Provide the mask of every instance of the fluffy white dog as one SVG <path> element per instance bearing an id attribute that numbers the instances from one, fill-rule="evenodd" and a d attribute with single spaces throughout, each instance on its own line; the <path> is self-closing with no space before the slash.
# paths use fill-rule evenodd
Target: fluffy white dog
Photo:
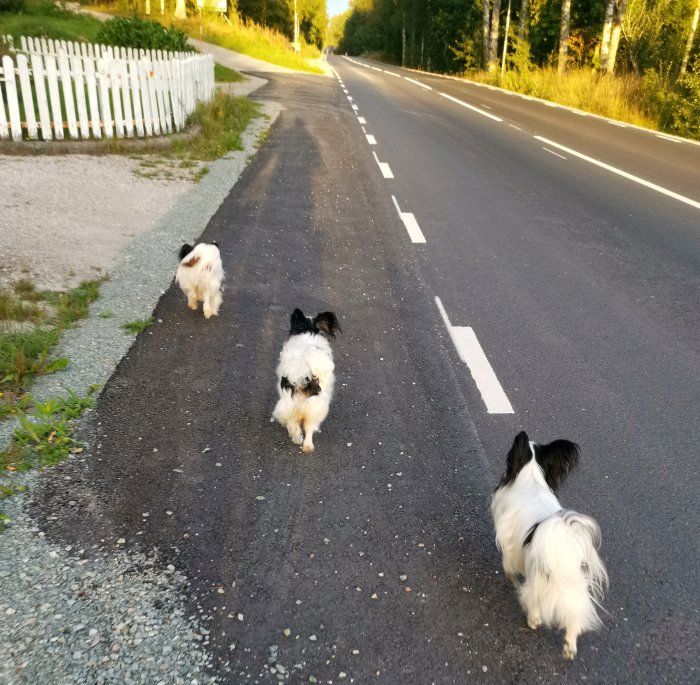
<path id="1" fill-rule="evenodd" d="M 609 580 L 606 569 L 597 552 L 601 539 L 600 528 L 593 518 L 570 510 L 563 509 L 554 492 L 578 463 L 579 451 L 577 444 L 560 439 L 545 446 L 530 442 L 526 433 L 522 432 L 517 435 L 507 458 L 506 470 L 492 499 L 491 510 L 495 526 L 497 544 L 502 553 L 503 568 L 509 580 L 515 585 L 530 628 L 537 629 L 541 624 L 565 630 L 562 656 L 566 659 L 573 659 L 577 651 L 577 637 L 583 632 L 599 628 L 601 623 L 596 611 Z"/>
<path id="2" fill-rule="evenodd" d="M 314 451 L 313 433 L 319 430 L 328 413 L 334 389 L 334 365 L 329 338 L 333 338 L 341 329 L 336 316 L 333 312 L 318 313 L 313 319 L 306 317 L 298 307 L 292 314 L 289 337 L 282 349 L 277 369 L 279 398 L 273 413 L 273 419 L 286 427 L 294 444 L 303 444 L 303 451 L 308 454 Z"/>
<path id="3" fill-rule="evenodd" d="M 176 280 L 180 287 L 187 297 L 189 309 L 197 310 L 199 301 L 203 301 L 203 312 L 206 319 L 218 315 L 219 309 L 222 302 L 223 281 L 225 277 L 218 244 L 214 243 L 200 243 L 195 246 L 184 244 L 179 253 L 180 262 L 176 275 Z"/>

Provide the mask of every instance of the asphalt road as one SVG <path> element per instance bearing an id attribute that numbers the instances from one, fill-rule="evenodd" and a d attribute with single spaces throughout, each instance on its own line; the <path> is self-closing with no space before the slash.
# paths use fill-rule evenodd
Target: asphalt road
<path id="1" fill-rule="evenodd" d="M 220 317 L 209 321 L 188 310 L 177 288 L 167 291 L 154 314 L 160 323 L 139 337 L 103 393 L 88 430 L 94 453 L 82 482 L 91 500 L 47 523 L 54 534 L 110 545 L 118 538 L 155 548 L 192 579 L 191 609 L 204 618 L 219 673 L 226 682 L 279 682 L 269 668 L 270 646 L 292 683 L 695 683 L 699 677 L 697 460 L 700 207 L 700 148 L 472 86 L 396 71 L 398 77 L 336 57 L 331 62 L 341 79 L 277 75 L 255 96 L 285 105 L 267 140 L 210 223 L 202 239 L 220 242 L 228 282 Z M 531 632 L 501 571 L 487 506 L 514 435 L 521 427 L 542 443 L 562 436 L 581 443 L 583 463 L 560 496 L 566 505 L 596 516 L 604 532 L 602 554 L 612 578 L 602 632 L 582 636 L 576 662 L 561 660 L 561 636 L 550 630 Z M 332 308 L 345 331 L 334 344 L 337 378 L 335 399 L 311 457 L 306 457 L 269 418 L 276 399 L 275 368 L 293 307 L 312 313 Z M 488 413 L 486 400 L 455 347 L 444 317 L 459 337 L 469 326 L 478 339 L 513 413 Z M 686 198 L 680 199 L 571 154 L 573 150 Z M 59 509 L 61 493 L 47 494 L 48 510 Z"/>

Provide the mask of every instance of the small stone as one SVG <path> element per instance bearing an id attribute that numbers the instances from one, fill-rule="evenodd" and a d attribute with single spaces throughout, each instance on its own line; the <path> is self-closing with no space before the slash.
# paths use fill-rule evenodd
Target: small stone
<path id="1" fill-rule="evenodd" d="M 403 574 L 399 576 L 401 582 L 408 580 L 407 579 L 407 575 Z"/>
<path id="2" fill-rule="evenodd" d="M 244 616 L 243 613 L 238 613 L 237 615 L 237 619 L 240 621 L 242 621 L 244 620 Z"/>
<path id="3" fill-rule="evenodd" d="M 317 636 L 315 634 L 311 634 L 308 639 L 313 642 L 317 641 Z"/>
<path id="4" fill-rule="evenodd" d="M 291 634 L 291 629 L 287 628 L 286 627 L 283 631 L 283 633 L 285 637 L 289 637 Z"/>

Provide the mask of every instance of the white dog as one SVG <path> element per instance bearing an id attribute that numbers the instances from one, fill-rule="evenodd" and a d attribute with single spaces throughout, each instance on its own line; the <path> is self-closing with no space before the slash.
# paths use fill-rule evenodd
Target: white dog
<path id="1" fill-rule="evenodd" d="M 560 439 L 545 446 L 530 442 L 526 433 L 522 432 L 517 435 L 507 458 L 506 470 L 492 498 L 491 509 L 496 531 L 496 542 L 502 553 L 503 568 L 509 580 L 515 585 L 530 628 L 537 629 L 541 624 L 565 630 L 562 656 L 566 659 L 573 659 L 577 651 L 577 638 L 582 632 L 599 628 L 601 623 L 596 611 L 609 580 L 606 569 L 597 552 L 601 539 L 600 528 L 593 518 L 562 508 L 554 492 L 578 463 L 579 451 L 577 444 Z"/>
<path id="2" fill-rule="evenodd" d="M 318 431 L 328 413 L 334 389 L 334 366 L 331 348 L 328 338 L 333 338 L 341 329 L 335 313 L 329 312 L 320 313 L 311 320 L 298 308 L 292 313 L 289 337 L 282 349 L 277 369 L 279 398 L 273 413 L 273 419 L 286 427 L 294 444 L 303 444 L 303 451 L 308 454 L 314 451 L 313 433 Z"/>
<path id="3" fill-rule="evenodd" d="M 224 273 L 218 243 L 200 243 L 193 247 L 187 243 L 183 245 L 179 254 L 180 262 L 176 275 L 176 280 L 180 287 L 187 297 L 189 309 L 197 310 L 199 301 L 203 301 L 203 312 L 206 319 L 218 315 L 219 309 L 222 302 L 222 296 Z"/>

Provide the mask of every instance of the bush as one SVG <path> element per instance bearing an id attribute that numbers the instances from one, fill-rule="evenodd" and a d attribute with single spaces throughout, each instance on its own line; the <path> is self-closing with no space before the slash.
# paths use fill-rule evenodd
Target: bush
<path id="1" fill-rule="evenodd" d="M 0 0 L 0 12 L 9 12 L 16 13 L 25 10 L 26 0 Z"/>
<path id="2" fill-rule="evenodd" d="M 182 51 L 195 52 L 194 48 L 187 43 L 187 35 L 181 30 L 174 26 L 167 29 L 155 21 L 142 19 L 135 16 L 130 18 L 118 17 L 109 20 L 103 24 L 97 36 L 97 42 L 105 45 L 143 49 L 157 49 L 171 51 Z"/>
<path id="3" fill-rule="evenodd" d="M 677 82 L 675 91 L 670 97 L 670 115 L 669 130 L 678 135 L 695 139 L 700 139 L 700 58 L 695 61 L 695 70 L 687 74 Z"/>

